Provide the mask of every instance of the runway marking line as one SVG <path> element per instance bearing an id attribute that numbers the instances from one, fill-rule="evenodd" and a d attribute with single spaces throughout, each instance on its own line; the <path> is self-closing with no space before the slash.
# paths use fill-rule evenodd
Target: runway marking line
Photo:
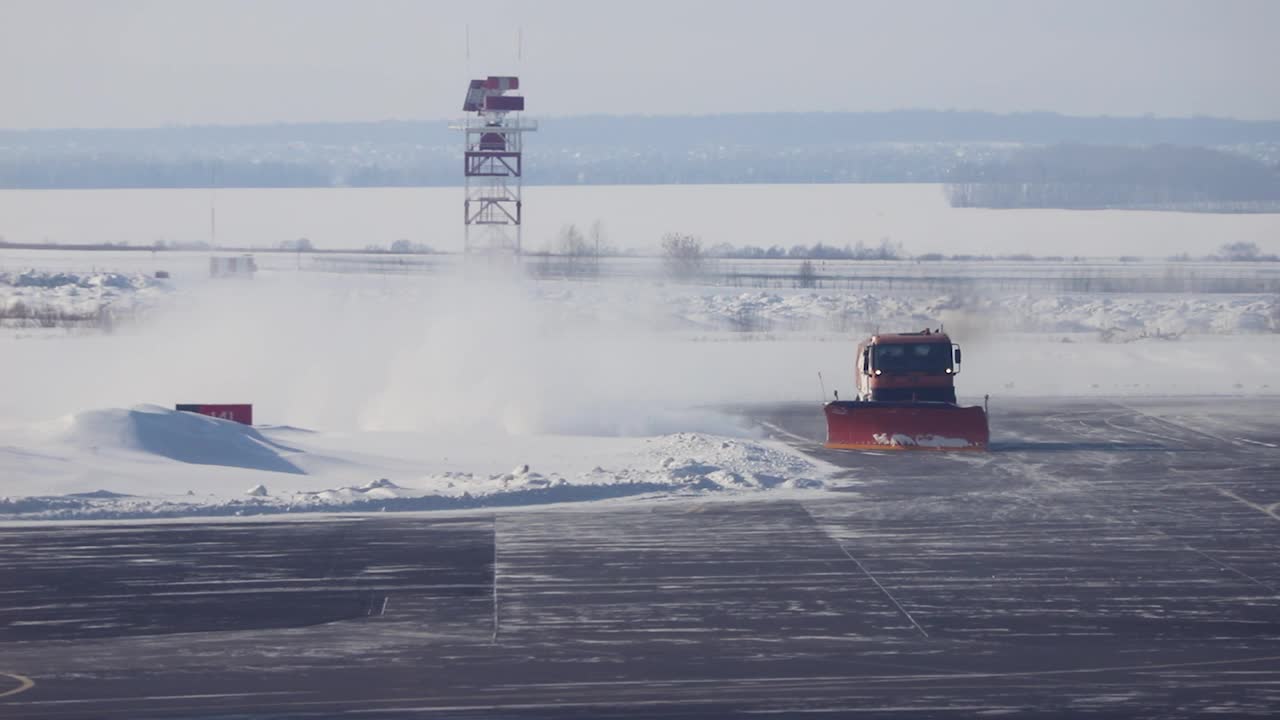
<path id="1" fill-rule="evenodd" d="M 816 445 L 821 444 L 810 438 L 805 438 L 782 428 L 773 423 L 766 421 L 761 421 L 761 425 L 771 431 L 808 445 Z"/>
<path id="2" fill-rule="evenodd" d="M 1250 508 L 1269 516 L 1273 519 L 1280 521 L 1280 516 L 1274 509 L 1279 503 L 1275 503 L 1269 506 L 1265 506 L 1248 500 L 1242 497 L 1230 490 L 1210 484 L 1219 494 L 1236 501 Z"/>
<path id="3" fill-rule="evenodd" d="M 10 689 L 6 691 L 0 692 L 0 698 L 13 696 L 28 690 L 36 684 L 30 677 L 14 673 L 0 671 L 0 676 L 11 678 L 15 680 L 19 683 L 18 687 Z"/>
<path id="4" fill-rule="evenodd" d="M 835 541 L 840 550 L 873 582 L 890 601 L 926 639 L 930 637 L 925 630 L 914 618 L 880 582 L 853 555 L 851 555 L 841 542 Z"/>
<path id="5" fill-rule="evenodd" d="M 262 692 L 202 693 L 175 695 L 135 696 L 100 698 L 57 699 L 33 701 L 28 705 L 67 705 L 114 702 L 189 700 L 244 698 L 268 696 L 304 695 L 313 694 L 313 691 L 266 691 Z"/>
<path id="6" fill-rule="evenodd" d="M 910 623 L 928 640 L 928 633 L 882 584 L 863 565 L 857 558 L 853 556 L 841 542 L 833 537 L 823 529 L 822 523 L 814 516 L 807 507 L 801 503 L 801 507 L 820 531 L 841 550 L 841 552 L 857 566 L 861 572 L 875 584 L 885 596 Z"/>
<path id="7" fill-rule="evenodd" d="M 1155 416 L 1114 401 L 1111 403 L 1130 412 L 1136 417 L 1141 417 L 1188 432 L 1210 438 L 1222 442 L 1227 445 L 1235 445 L 1240 448 L 1239 441 L 1255 445 L 1268 445 L 1238 437 L 1233 441 L 1216 435 Z M 1223 496 L 1238 502 L 1275 520 L 1280 521 L 1280 515 L 1272 509 L 1275 505 L 1267 506 L 1252 502 L 1227 489 L 1210 482 L 1200 481 L 1199 484 L 1212 488 Z M 1115 425 L 1112 421 L 1116 416 L 1103 420 L 1106 424 L 1118 430 L 1133 432 L 1154 437 L 1172 440 L 1177 440 L 1133 428 L 1126 428 Z M 1244 469 L 1251 466 L 1245 466 L 1240 469 Z"/>
<path id="8" fill-rule="evenodd" d="M 1229 438 L 1214 434 L 1207 431 L 1140 410 L 1116 401 L 1111 401 L 1114 405 L 1123 408 L 1127 411 L 1156 423 L 1165 425 L 1170 427 L 1217 441 L 1226 445 L 1235 445 L 1239 447 L 1241 442 L 1253 445 L 1276 448 L 1276 445 L 1238 437 L 1234 438 Z"/>

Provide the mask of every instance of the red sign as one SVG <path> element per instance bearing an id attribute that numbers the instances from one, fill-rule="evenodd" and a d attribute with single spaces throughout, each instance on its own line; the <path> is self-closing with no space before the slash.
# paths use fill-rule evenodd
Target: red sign
<path id="1" fill-rule="evenodd" d="M 192 412 L 208 416 L 232 421 L 247 425 L 252 425 L 252 404 L 179 404 L 174 407 L 178 411 Z"/>

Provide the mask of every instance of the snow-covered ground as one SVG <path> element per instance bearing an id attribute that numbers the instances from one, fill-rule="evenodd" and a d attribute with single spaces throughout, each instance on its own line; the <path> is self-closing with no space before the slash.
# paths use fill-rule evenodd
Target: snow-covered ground
<path id="1" fill-rule="evenodd" d="M 1181 334 L 1230 334 L 1280 332 L 1280 294 L 1185 293 L 1181 294 L 972 294 L 842 292 L 829 290 L 750 290 L 632 281 L 593 284 L 546 281 L 528 284 L 527 299 L 558 313 L 596 322 L 637 323 L 669 329 L 752 332 L 862 332 L 884 327 L 907 328 L 959 323 L 971 330 L 977 325 L 987 332 L 1052 333 L 1100 333 L 1112 337 Z M 106 310 L 134 314 L 164 304 L 172 284 L 141 272 L 86 272 L 26 269 L 19 272 L 0 272 L 0 325 L 33 327 L 12 317 L 16 308 L 49 311 L 54 317 L 92 316 Z M 433 284 L 421 277 L 385 277 L 373 281 L 363 278 L 354 283 L 338 278 L 307 285 L 327 295 L 386 295 L 391 302 L 409 303 L 427 300 Z"/>
<path id="2" fill-rule="evenodd" d="M 679 375 L 677 348 L 696 345 L 663 333 L 660 304 L 642 328 L 617 320 L 644 314 L 624 291 L 613 308 L 582 303 L 571 290 L 483 272 L 460 277 L 428 276 L 396 277 L 265 272 L 255 280 L 182 282 L 163 292 L 144 274 L 114 276 L 109 286 L 130 297 L 102 296 L 102 301 L 139 303 L 150 311 L 108 331 L 10 328 L 0 334 L 6 372 L 0 378 L 0 515 L 25 518 L 107 517 L 353 509 L 431 509 L 637 496 L 820 488 L 830 472 L 779 443 L 763 440 L 738 421 L 680 396 L 688 381 Z M 101 275 L 31 271 L 9 286 L 28 302 L 66 303 Z M 165 409 L 184 401 L 251 401 L 264 425 L 254 428 Z"/>
<path id="3" fill-rule="evenodd" d="M 55 328 L 104 327 L 126 319 L 132 319 L 158 302 L 168 289 L 166 284 L 150 276 L 137 273 L 95 272 L 82 274 L 28 269 L 21 272 L 0 272 L 0 328 Z"/>
<path id="4" fill-rule="evenodd" d="M 877 328 L 914 328 L 946 324 L 990 332 L 1051 333 L 1106 333 L 1109 337 L 1169 334 L 1234 334 L 1280 332 L 1280 296 L 1274 295 L 1027 295 L 961 297 L 956 295 L 902 296 L 864 293 L 754 291 L 741 293 L 713 292 L 669 297 L 674 315 L 703 328 L 771 331 L 873 331 Z"/>
<path id="5" fill-rule="evenodd" d="M 480 439 L 456 433 L 321 432 L 285 426 L 253 427 L 144 404 L 133 408 L 86 411 L 55 420 L 6 430 L 6 446 L 0 447 L 6 497 L 0 497 L 0 517 L 63 518 L 251 514 L 270 512 L 353 510 L 418 510 L 573 501 L 633 496 L 757 491 L 778 488 L 821 488 L 830 470 L 775 442 L 686 432 L 649 437 L 587 438 L 562 435 L 509 436 Z"/>
<path id="6" fill-rule="evenodd" d="M 833 473 L 717 408 L 751 402 L 813 401 L 817 413 L 821 372 L 827 389 L 851 390 L 853 345 L 865 332 L 945 326 L 966 349 L 961 397 L 1040 395 L 1270 394 L 1280 391 L 1278 301 L 1271 295 L 954 295 L 785 290 L 740 290 L 618 279 L 596 283 L 535 280 L 471 266 L 449 273 L 403 275 L 301 272 L 276 258 L 253 280 L 209 281 L 202 257 L 160 282 L 137 266 L 118 275 L 111 266 L 72 271 L 104 256 L 68 253 L 55 264 L 0 276 L 0 308 L 13 301 L 72 309 L 84 302 L 146 309 L 106 330 L 15 327 L 0 330 L 0 515 L 24 518 L 105 517 L 367 509 L 433 509 L 658 495 L 821 490 Z M 167 410 L 183 403 L 253 402 L 259 427 L 251 428 Z"/>
<path id="7" fill-rule="evenodd" d="M 1204 255 L 1229 242 L 1256 242 L 1264 253 L 1280 253 L 1280 214 L 1222 214 L 1103 210 L 999 210 L 950 207 L 940 184 L 741 185 L 575 186 L 533 186 L 524 188 L 524 238 L 530 249 L 553 247 L 562 227 L 573 222 L 583 229 L 599 219 L 611 244 L 621 248 L 655 249 L 663 233 L 674 231 L 699 235 L 708 246 L 720 243 L 763 246 L 878 244 L 886 238 L 903 244 L 910 253 L 1074 255 L 1100 257 L 1127 255 L 1161 258 L 1178 253 Z M 157 242 L 186 243 L 210 240 L 210 209 L 216 209 L 217 244 L 268 247 L 306 237 L 318 248 L 356 248 L 406 239 L 445 251 L 462 249 L 461 187 L 420 188 L 239 189 L 0 191 L 0 235 L 11 242 L 120 243 L 149 246 Z"/>

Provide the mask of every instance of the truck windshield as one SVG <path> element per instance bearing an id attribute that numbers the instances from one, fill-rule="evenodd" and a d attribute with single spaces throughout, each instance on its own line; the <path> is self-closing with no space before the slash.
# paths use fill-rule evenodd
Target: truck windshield
<path id="1" fill-rule="evenodd" d="M 915 343 L 913 344 L 888 344 L 875 346 L 873 367 L 886 373 L 921 372 L 942 373 L 951 366 L 951 345 L 943 343 Z"/>

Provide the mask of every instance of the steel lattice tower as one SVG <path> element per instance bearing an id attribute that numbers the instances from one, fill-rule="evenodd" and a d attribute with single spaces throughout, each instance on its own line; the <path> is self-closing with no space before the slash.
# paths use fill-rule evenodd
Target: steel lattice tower
<path id="1" fill-rule="evenodd" d="M 465 113 L 474 113 L 452 127 L 465 135 L 464 162 L 465 188 L 464 213 L 464 245 L 466 253 L 505 254 L 519 256 L 522 251 L 522 221 L 523 133 L 537 130 L 536 123 L 522 120 L 520 114 L 524 109 L 524 96 L 510 93 L 519 89 L 519 79 L 513 76 L 491 76 L 471 81 L 463 108 Z"/>

